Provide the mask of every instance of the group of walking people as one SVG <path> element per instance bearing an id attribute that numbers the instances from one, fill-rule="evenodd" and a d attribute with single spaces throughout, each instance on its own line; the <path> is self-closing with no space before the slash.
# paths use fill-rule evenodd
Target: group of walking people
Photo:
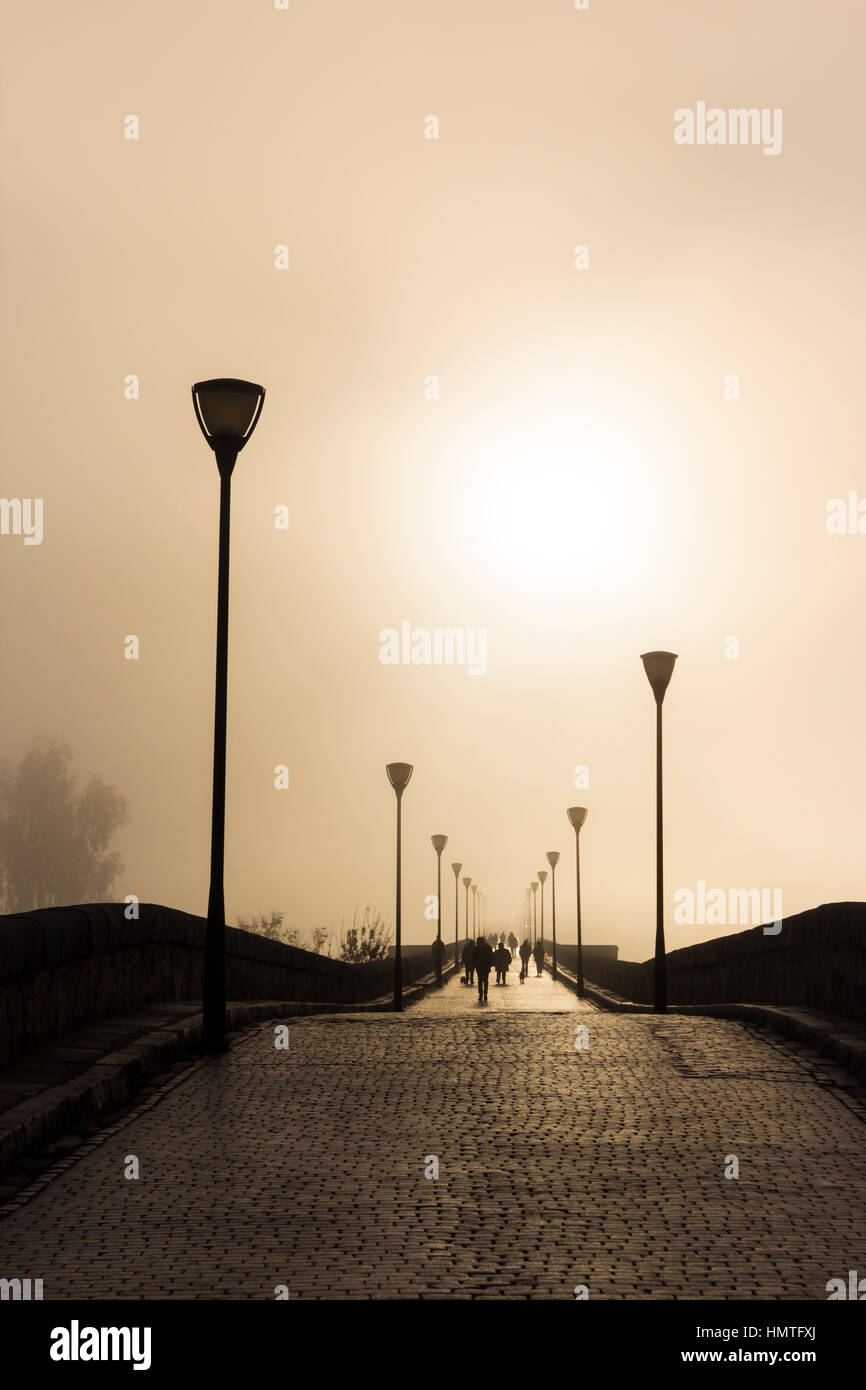
<path id="1" fill-rule="evenodd" d="M 507 945 L 503 935 L 494 948 L 482 935 L 474 942 L 468 938 L 461 954 L 465 972 L 460 981 L 470 986 L 477 981 L 479 1003 L 487 1001 L 490 969 L 496 968 L 496 985 L 506 986 L 506 977 L 513 958 L 513 948 L 518 947 L 517 939 L 512 932 Z M 539 939 L 533 948 L 528 938 L 520 944 L 518 953 L 521 961 L 520 984 L 524 983 L 528 974 L 530 958 L 534 958 L 537 977 L 543 973 L 544 945 Z"/>

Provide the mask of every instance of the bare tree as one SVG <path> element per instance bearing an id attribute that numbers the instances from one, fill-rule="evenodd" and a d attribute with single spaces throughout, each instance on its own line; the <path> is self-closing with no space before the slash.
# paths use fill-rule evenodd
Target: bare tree
<path id="1" fill-rule="evenodd" d="M 315 953 L 331 955 L 331 929 L 322 927 L 315 927 L 312 932 L 312 949 Z M 327 952 L 323 949 L 327 943 Z"/>
<path id="2" fill-rule="evenodd" d="M 272 910 L 270 917 L 253 915 L 249 920 L 238 916 L 237 923 L 238 928 L 303 949 L 309 950 L 319 954 L 330 954 L 330 947 L 326 953 L 322 949 L 331 938 L 331 932 L 328 928 L 319 927 L 312 929 L 311 942 L 308 942 L 305 934 L 300 928 L 284 926 L 285 913 Z"/>
<path id="3" fill-rule="evenodd" d="M 237 922 L 238 928 L 263 936 L 269 939 L 284 940 L 283 925 L 285 914 L 273 910 L 269 919 L 263 915 L 259 917 L 254 916 L 248 920 L 238 917 Z"/>
<path id="4" fill-rule="evenodd" d="M 392 938 L 392 930 L 386 926 L 381 913 L 366 906 L 362 920 L 358 922 L 358 909 L 356 905 L 352 925 L 344 934 L 341 928 L 339 947 L 339 959 L 352 963 L 360 963 L 386 958 Z"/>

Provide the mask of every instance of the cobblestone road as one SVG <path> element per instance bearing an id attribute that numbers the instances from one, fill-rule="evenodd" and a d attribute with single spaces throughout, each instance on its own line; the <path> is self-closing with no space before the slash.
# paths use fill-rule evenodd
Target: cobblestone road
<path id="1" fill-rule="evenodd" d="M 862 1266 L 866 1149 L 860 1107 L 829 1064 L 800 1049 L 753 1034 L 738 1022 L 576 1011 L 576 1000 L 546 979 L 520 987 L 514 979 L 485 1010 L 457 982 L 401 1015 L 325 1015 L 288 1025 L 288 1050 L 277 1050 L 273 1023 L 238 1037 L 228 1055 L 196 1063 L 117 1127 L 108 1130 L 0 1222 L 1 1275 L 44 1278 L 44 1297 L 273 1299 L 282 1284 L 293 1298 L 572 1297 L 579 1284 L 594 1298 L 826 1298 L 826 1282 Z M 140 1160 L 139 1180 L 123 1178 L 128 1155 Z M 724 1177 L 728 1154 L 738 1158 L 739 1178 Z M 589 1048 L 574 1050 L 582 1026 L 588 1027 Z"/>

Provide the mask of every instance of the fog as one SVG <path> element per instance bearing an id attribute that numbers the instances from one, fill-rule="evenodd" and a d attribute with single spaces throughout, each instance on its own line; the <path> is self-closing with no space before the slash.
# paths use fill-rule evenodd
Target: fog
<path id="1" fill-rule="evenodd" d="M 208 887 L 219 485 L 192 411 L 192 382 L 235 375 L 266 386 L 262 417 L 233 475 L 228 737 L 226 904 L 229 921 L 277 910 L 296 928 L 335 927 L 368 904 L 393 919 L 395 802 L 384 764 L 415 765 L 404 799 L 404 939 L 431 941 L 437 861 L 429 836 L 443 832 L 443 932 L 453 939 L 453 860 L 487 893 L 490 928 L 522 924 L 525 888 L 557 849 L 558 935 L 574 938 L 574 837 L 565 808 L 589 807 L 581 839 L 584 935 L 640 960 L 652 954 L 655 910 L 655 708 L 639 655 L 655 647 L 679 654 L 665 704 L 665 856 L 669 948 L 740 928 L 674 921 L 677 889 L 780 890 L 786 915 L 825 901 L 862 898 L 866 760 L 861 732 L 866 656 L 861 634 L 866 536 L 857 531 L 863 471 L 864 196 L 859 107 L 862 15 L 792 3 L 695 5 L 466 3 L 209 4 L 120 7 L 106 2 L 18 8 L 2 56 L 3 497 L 41 501 L 41 535 L 0 534 L 0 753 L 17 762 L 38 735 L 66 740 L 83 783 L 95 773 L 127 800 L 130 814 L 111 842 L 124 863 L 111 891 L 204 914 Z M 698 105 L 781 111 L 781 149 L 675 142 L 675 112 Z"/>

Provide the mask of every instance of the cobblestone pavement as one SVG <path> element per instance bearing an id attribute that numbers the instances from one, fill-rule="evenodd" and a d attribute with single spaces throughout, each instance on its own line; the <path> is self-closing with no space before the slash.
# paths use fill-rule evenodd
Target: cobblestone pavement
<path id="1" fill-rule="evenodd" d="M 293 1298 L 572 1298 L 579 1284 L 594 1298 L 827 1299 L 826 1282 L 862 1267 L 866 1149 L 862 1106 L 848 1078 L 808 1051 L 754 1034 L 740 1023 L 705 1018 L 574 1012 L 535 1012 L 517 1003 L 533 996 L 532 983 L 497 991 L 515 1004 L 474 1009 L 460 984 L 401 1015 L 326 1015 L 296 1020 L 286 1028 L 288 1050 L 276 1049 L 274 1023 L 237 1037 L 228 1055 L 196 1062 L 130 1116 L 42 1179 L 0 1221 L 1 1275 L 43 1278 L 46 1297 L 273 1299 L 282 1284 Z M 123 1178 L 128 1155 L 139 1158 L 140 1178 Z M 731 1154 L 739 1161 L 739 1178 L 724 1178 Z M 538 981 L 537 996 L 558 995 L 549 981 Z M 590 1045 L 574 1049 L 584 1025 Z"/>

